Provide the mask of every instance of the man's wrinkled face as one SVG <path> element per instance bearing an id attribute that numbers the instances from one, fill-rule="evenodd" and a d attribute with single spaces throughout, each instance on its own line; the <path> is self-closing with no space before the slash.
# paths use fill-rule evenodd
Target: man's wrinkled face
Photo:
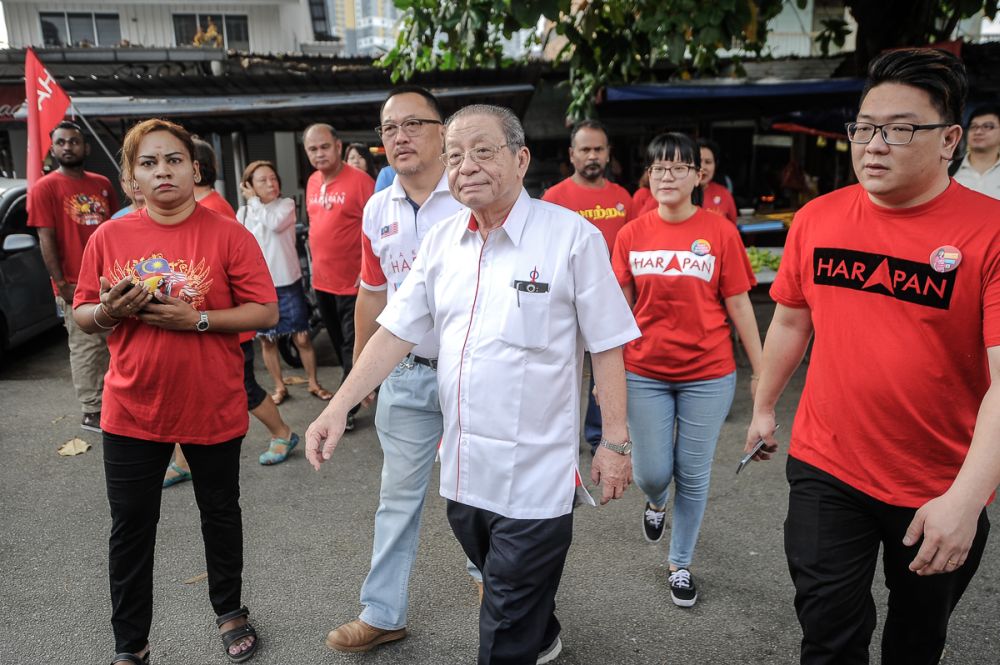
<path id="1" fill-rule="evenodd" d="M 610 159 L 610 149 L 607 135 L 602 130 L 584 127 L 577 131 L 569 151 L 569 157 L 576 173 L 585 179 L 592 182 L 600 180 L 603 176 Z"/>
<path id="2" fill-rule="evenodd" d="M 83 136 L 79 131 L 72 129 L 56 129 L 52 136 L 51 154 L 60 167 L 75 168 L 82 166 L 89 152 L 89 147 L 86 143 Z"/>
<path id="3" fill-rule="evenodd" d="M 498 118 L 491 115 L 467 115 L 454 120 L 447 129 L 445 139 L 445 155 L 456 160 L 447 167 L 449 188 L 454 198 L 474 211 L 513 203 L 520 193 L 530 158 L 527 148 L 523 146 L 508 146 Z"/>

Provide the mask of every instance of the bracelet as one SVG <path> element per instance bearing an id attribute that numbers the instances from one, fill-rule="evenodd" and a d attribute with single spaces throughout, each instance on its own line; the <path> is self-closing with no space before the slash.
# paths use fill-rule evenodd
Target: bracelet
<path id="1" fill-rule="evenodd" d="M 93 319 L 95 324 L 100 328 L 104 330 L 112 330 L 117 327 L 121 320 L 117 319 L 108 312 L 103 303 L 99 303 L 93 310 Z M 102 325 L 97 318 L 97 314 L 98 310 L 103 311 L 106 316 L 116 322 L 110 327 Z"/>

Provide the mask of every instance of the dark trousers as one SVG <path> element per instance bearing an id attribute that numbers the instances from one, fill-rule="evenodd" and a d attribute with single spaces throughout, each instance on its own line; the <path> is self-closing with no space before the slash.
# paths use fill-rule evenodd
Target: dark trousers
<path id="1" fill-rule="evenodd" d="M 354 319 L 356 296 L 352 295 L 339 295 L 316 290 L 317 305 L 331 340 L 334 352 L 344 371 L 343 377 L 345 381 L 353 366 L 353 356 L 355 337 Z M 354 414 L 359 410 L 360 405 L 355 405 L 349 413 Z"/>
<path id="2" fill-rule="evenodd" d="M 602 418 L 599 406 L 594 395 L 595 382 L 592 373 L 589 384 L 588 403 L 584 421 L 584 435 L 585 439 L 591 448 L 591 454 L 594 455 L 602 437 Z"/>
<path id="3" fill-rule="evenodd" d="M 922 577 L 907 569 L 922 543 L 906 548 L 901 542 L 916 510 L 882 503 L 810 465 L 789 456 L 786 470 L 790 491 L 788 515 L 785 524 L 785 550 L 795 591 L 795 607 L 803 632 L 800 663 L 811 665 L 849 665 L 869 663 L 869 646 L 876 623 L 876 610 L 871 591 L 880 545 L 883 549 L 883 566 L 889 597 L 882 638 L 881 661 L 883 665 L 931 665 L 939 662 L 945 643 L 949 618 L 978 567 L 990 529 L 985 509 L 980 516 L 976 535 L 965 564 L 954 572 Z"/>
<path id="4" fill-rule="evenodd" d="M 104 464 L 112 524 L 109 542 L 109 571 L 112 606 L 112 622 L 117 652 L 137 652 L 146 646 L 152 620 L 154 551 L 160 508 L 163 478 L 173 450 L 173 444 L 140 440 L 103 432 Z M 212 445 L 183 444 L 182 448 L 191 468 L 195 498 L 200 511 L 208 578 L 209 597 L 217 616 L 241 608 L 243 548 L 239 482 L 239 459 L 242 437 L 223 443 Z"/>
<path id="5" fill-rule="evenodd" d="M 560 625 L 554 614 L 556 594 L 572 537 L 572 513 L 552 519 L 511 519 L 489 511 L 448 500 L 447 515 L 453 531 L 468 557 L 483 574 L 484 596 L 480 611 L 480 640 L 478 665 L 534 665 L 540 652 L 559 636 Z"/>

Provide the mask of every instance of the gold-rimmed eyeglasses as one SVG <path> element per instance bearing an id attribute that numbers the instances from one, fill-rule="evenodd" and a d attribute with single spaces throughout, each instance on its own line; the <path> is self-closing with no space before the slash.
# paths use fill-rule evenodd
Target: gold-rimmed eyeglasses
<path id="1" fill-rule="evenodd" d="M 473 148 L 467 151 L 452 150 L 444 153 L 440 156 L 441 161 L 447 166 L 453 168 L 461 165 L 467 156 L 471 158 L 476 164 L 492 161 L 502 149 L 508 147 L 508 144 L 494 146 L 481 146 Z"/>

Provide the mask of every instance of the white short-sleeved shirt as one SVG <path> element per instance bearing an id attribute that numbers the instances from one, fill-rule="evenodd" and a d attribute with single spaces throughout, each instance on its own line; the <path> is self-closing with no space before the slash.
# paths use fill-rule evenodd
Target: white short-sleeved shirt
<path id="1" fill-rule="evenodd" d="M 984 173 L 980 173 L 970 165 L 968 154 L 963 160 L 954 177 L 956 181 L 968 188 L 996 199 L 1000 199 L 1000 159 Z"/>
<path id="2" fill-rule="evenodd" d="M 363 215 L 363 245 L 361 287 L 371 291 L 387 290 L 387 299 L 391 299 L 410 271 L 423 238 L 432 227 L 462 209 L 462 205 L 452 197 L 448 187 L 447 176 L 445 172 L 431 194 L 416 210 L 396 176 L 390 187 L 376 193 L 366 204 Z M 438 343 L 433 333 L 428 333 L 413 350 L 414 355 L 430 358 L 437 358 Z"/>
<path id="3" fill-rule="evenodd" d="M 523 189 L 503 226 L 491 232 L 484 242 L 467 208 L 434 227 L 426 237 L 409 276 L 377 321 L 403 340 L 418 341 L 431 329 L 440 342 L 438 377 L 444 424 L 441 448 L 441 496 L 517 519 L 545 519 L 570 513 L 578 476 L 579 407 L 584 349 L 597 353 L 625 344 L 641 335 L 612 271 L 601 232 L 573 211 L 530 198 Z"/>
<path id="4" fill-rule="evenodd" d="M 295 201 L 290 198 L 278 198 L 264 205 L 258 197 L 254 196 L 237 213 L 237 220 L 253 233 L 260 246 L 276 287 L 291 285 L 301 278 L 301 267 L 296 247 L 296 235 L 295 231 L 296 213 Z"/>

